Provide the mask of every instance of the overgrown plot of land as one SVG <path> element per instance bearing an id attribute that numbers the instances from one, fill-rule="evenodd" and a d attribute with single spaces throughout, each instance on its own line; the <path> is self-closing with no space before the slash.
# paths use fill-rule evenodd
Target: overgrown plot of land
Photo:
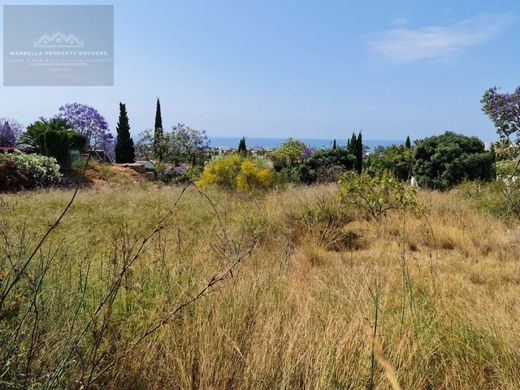
<path id="1" fill-rule="evenodd" d="M 419 214 L 394 209 L 378 219 L 340 201 L 334 185 L 289 189 L 254 198 L 210 191 L 207 198 L 189 185 L 171 213 L 167 213 L 183 188 L 104 188 L 81 191 L 70 210 L 35 255 L 2 304 L 0 335 L 2 344 L 0 381 L 26 387 L 37 384 L 60 387 L 136 388 L 360 388 L 368 386 L 412 388 L 512 388 L 520 385 L 519 326 L 520 267 L 518 261 L 520 242 L 502 221 L 478 209 L 472 199 L 465 200 L 456 193 L 418 192 Z M 73 194 L 69 191 L 44 191 L 2 196 L 1 276 L 4 289 Z M 195 295 L 243 254 L 244 258 L 225 279 L 197 301 L 170 317 L 171 312 Z M 140 245 L 156 229 L 141 251 Z M 165 220 L 157 230 L 157 222 L 166 214 Z"/>

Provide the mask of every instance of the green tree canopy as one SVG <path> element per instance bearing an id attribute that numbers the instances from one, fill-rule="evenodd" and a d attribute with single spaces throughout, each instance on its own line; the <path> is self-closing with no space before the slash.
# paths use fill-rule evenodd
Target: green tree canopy
<path id="1" fill-rule="evenodd" d="M 46 119 L 42 118 L 28 126 L 26 132 L 21 136 L 20 141 L 33 147 L 40 154 L 56 158 L 59 165 L 63 167 L 70 164 L 68 150 L 75 149 L 84 150 L 87 143 L 87 139 L 83 134 L 70 130 L 71 126 L 66 119 L 59 117 L 55 117 L 50 119 Z"/>
<path id="2" fill-rule="evenodd" d="M 346 148 L 338 148 L 336 149 L 331 149 L 319 150 L 301 164 L 298 169 L 299 178 L 301 182 L 308 184 L 314 183 L 318 181 L 324 182 L 329 181 L 335 181 L 347 170 L 354 169 L 356 158 Z"/>
<path id="3" fill-rule="evenodd" d="M 280 170 L 284 168 L 292 168 L 296 166 L 302 162 L 304 153 L 307 147 L 303 142 L 290 138 L 283 142 L 283 144 L 279 148 L 272 152 L 270 156 L 273 161 L 276 171 Z"/>
<path id="4" fill-rule="evenodd" d="M 446 190 L 465 180 L 492 180 L 495 176 L 495 166 L 493 156 L 490 152 L 486 152 L 483 142 L 476 137 L 469 137 L 451 132 L 447 132 L 441 135 L 426 138 L 418 142 L 415 151 L 415 160 L 413 168 L 413 173 L 420 186 L 443 190 Z"/>
<path id="5" fill-rule="evenodd" d="M 414 150 L 403 145 L 392 145 L 385 148 L 376 149 L 370 157 L 368 161 L 368 171 L 372 174 L 379 174 L 387 171 L 392 173 L 397 178 L 402 181 L 405 181 L 409 179 L 411 175 L 414 161 Z"/>

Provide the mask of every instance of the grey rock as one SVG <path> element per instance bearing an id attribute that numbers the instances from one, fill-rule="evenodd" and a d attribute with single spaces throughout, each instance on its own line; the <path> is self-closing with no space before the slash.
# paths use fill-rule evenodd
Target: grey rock
<path id="1" fill-rule="evenodd" d="M 141 174 L 145 173 L 146 171 L 144 164 L 140 163 L 131 163 L 127 165 L 127 166 L 133 170 Z"/>

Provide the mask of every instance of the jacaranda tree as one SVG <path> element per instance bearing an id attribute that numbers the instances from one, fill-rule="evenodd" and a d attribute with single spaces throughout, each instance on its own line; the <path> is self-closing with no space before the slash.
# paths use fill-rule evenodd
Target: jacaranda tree
<path id="1" fill-rule="evenodd" d="M 0 119 L 0 147 L 14 147 L 18 142 L 20 136 L 22 132 L 22 127 L 19 123 L 14 120 Z"/>
<path id="2" fill-rule="evenodd" d="M 500 137 L 510 140 L 510 137 L 516 133 L 517 138 L 520 138 L 520 86 L 512 93 L 499 93 L 499 89 L 497 87 L 493 87 L 485 91 L 481 101 L 483 112 L 489 117 L 494 124 Z"/>
<path id="3" fill-rule="evenodd" d="M 59 117 L 67 120 L 73 130 L 82 134 L 87 138 L 88 143 L 92 149 L 99 149 L 104 150 L 109 157 L 112 157 L 114 152 L 114 138 L 109 129 L 108 124 L 104 117 L 94 108 L 90 106 L 78 103 L 70 103 L 59 108 Z"/>

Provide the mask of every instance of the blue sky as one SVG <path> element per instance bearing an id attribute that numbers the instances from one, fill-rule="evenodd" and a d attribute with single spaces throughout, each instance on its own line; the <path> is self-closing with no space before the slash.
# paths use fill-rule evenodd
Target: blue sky
<path id="1" fill-rule="evenodd" d="M 491 140 L 496 138 L 492 123 L 481 113 L 479 100 L 484 90 L 493 84 L 512 91 L 519 83 L 520 2 L 512 0 L 413 1 L 409 0 L 347 1 L 242 1 L 171 1 L 166 0 L 140 1 L 113 1 L 115 18 L 115 85 L 111 87 L 0 87 L 0 117 L 10 117 L 27 125 L 41 116 L 53 116 L 64 103 L 77 101 L 97 107 L 115 130 L 119 102 L 126 102 L 133 134 L 153 126 L 156 96 L 161 98 L 164 126 L 169 127 L 179 122 L 207 131 L 210 136 L 345 138 L 354 130 L 362 129 L 367 139 L 403 139 L 408 133 L 414 139 L 450 130 Z M 41 4 L 37 2 L 11 1 L 7 4 Z M 72 4 L 76 2 L 45 1 L 46 4 Z"/>

